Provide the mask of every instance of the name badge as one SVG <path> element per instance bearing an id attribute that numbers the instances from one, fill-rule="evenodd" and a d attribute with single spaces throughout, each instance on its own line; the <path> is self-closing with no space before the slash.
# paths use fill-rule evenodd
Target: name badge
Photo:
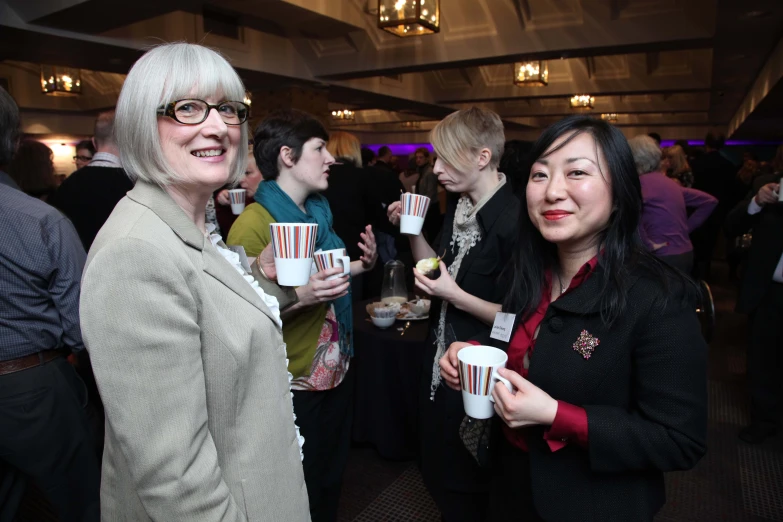
<path id="1" fill-rule="evenodd" d="M 513 332 L 513 328 L 515 319 L 515 315 L 506 313 L 498 312 L 495 318 L 490 337 L 507 343 L 510 339 Z"/>
<path id="2" fill-rule="evenodd" d="M 240 263 L 247 273 L 250 274 L 251 270 L 250 263 L 247 257 L 244 247 L 240 245 L 227 245 L 229 249 L 238 254 L 240 259 Z"/>

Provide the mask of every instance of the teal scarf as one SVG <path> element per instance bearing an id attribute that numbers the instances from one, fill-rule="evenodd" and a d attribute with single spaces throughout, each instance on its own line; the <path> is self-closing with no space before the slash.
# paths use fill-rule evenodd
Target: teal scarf
<path id="1" fill-rule="evenodd" d="M 263 206 L 272 216 L 276 222 L 285 223 L 314 223 L 318 225 L 316 244 L 316 249 L 326 250 L 346 248 L 343 242 L 333 230 L 333 217 L 328 202 L 325 197 L 319 194 L 311 194 L 305 202 L 306 213 L 302 211 L 280 187 L 276 181 L 264 181 L 259 186 L 254 196 L 254 200 Z M 333 301 L 334 307 L 339 329 L 339 340 L 341 353 L 353 356 L 353 330 L 352 299 L 349 286 L 348 294 Z"/>

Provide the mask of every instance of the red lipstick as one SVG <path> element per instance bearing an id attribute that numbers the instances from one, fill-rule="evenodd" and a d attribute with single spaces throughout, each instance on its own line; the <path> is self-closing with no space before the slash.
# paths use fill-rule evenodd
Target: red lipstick
<path id="1" fill-rule="evenodd" d="M 559 220 L 572 214 L 571 213 L 563 210 L 549 210 L 551 211 L 546 211 L 542 213 L 545 219 L 552 221 Z"/>

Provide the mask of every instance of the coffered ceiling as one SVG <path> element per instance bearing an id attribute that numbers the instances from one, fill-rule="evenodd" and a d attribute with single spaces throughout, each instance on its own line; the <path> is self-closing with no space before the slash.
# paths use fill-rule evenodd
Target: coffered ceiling
<path id="1" fill-rule="evenodd" d="M 333 124 L 354 131 L 367 141 L 426 141 L 426 133 L 437 120 L 453 110 L 476 105 L 497 111 L 506 122 L 509 136 L 533 140 L 543 127 L 572 112 L 567 103 L 572 94 L 588 93 L 595 97 L 594 113 L 617 113 L 617 124 L 629 135 L 655 131 L 667 138 L 701 138 L 709 130 L 756 138 L 783 138 L 783 125 L 773 125 L 761 112 L 783 107 L 782 69 L 769 61 L 783 60 L 783 1 L 769 0 L 441 0 L 441 32 L 430 36 L 399 38 L 376 28 L 376 0 L 138 0 L 131 2 L 101 0 L 0 0 L 0 60 L 13 64 L 65 64 L 96 71 L 85 76 L 85 83 L 94 83 L 95 100 L 61 110 L 98 109 L 110 105 L 122 82 L 116 80 L 149 45 L 162 41 L 186 40 L 219 48 L 234 64 L 250 90 L 267 90 L 292 86 L 328 93 L 330 109 L 355 109 L 356 121 Z M 549 85 L 525 89 L 513 85 L 513 62 L 524 59 L 548 59 Z M 233 39 L 204 30 L 205 18 L 239 26 Z M 34 97 L 24 96 L 24 110 L 42 109 Z"/>

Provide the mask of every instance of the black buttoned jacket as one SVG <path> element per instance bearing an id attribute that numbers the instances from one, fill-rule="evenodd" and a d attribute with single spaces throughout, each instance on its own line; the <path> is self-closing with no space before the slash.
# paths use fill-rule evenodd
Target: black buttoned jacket
<path id="1" fill-rule="evenodd" d="M 528 438 L 532 492 L 537 512 L 548 521 L 650 521 L 665 502 L 663 472 L 688 469 L 694 466 L 706 451 L 707 391 L 706 374 L 706 348 L 691 299 L 687 299 L 682 285 L 672 282 L 667 288 L 642 268 L 632 270 L 625 311 L 608 327 L 601 319 L 601 306 L 593 299 L 601 290 L 603 272 L 600 266 L 585 282 L 550 305 L 542 322 L 530 363 L 528 379 L 552 397 L 585 408 L 588 421 L 588 445 L 586 449 L 572 443 L 554 453 L 543 440 L 544 425 L 532 428 Z M 583 330 L 600 341 L 590 358 L 586 359 L 573 347 Z M 483 335 L 479 342 L 507 349 L 507 345 Z"/>

